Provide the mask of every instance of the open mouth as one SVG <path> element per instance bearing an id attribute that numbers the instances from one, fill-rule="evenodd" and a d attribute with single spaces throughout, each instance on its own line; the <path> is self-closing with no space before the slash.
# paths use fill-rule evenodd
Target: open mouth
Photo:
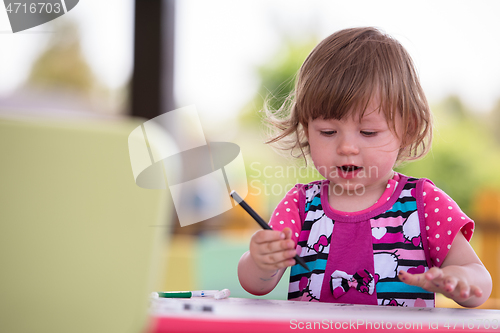
<path id="1" fill-rule="evenodd" d="M 344 172 L 350 172 L 355 171 L 361 168 L 361 167 L 353 165 L 344 165 L 339 168 Z"/>

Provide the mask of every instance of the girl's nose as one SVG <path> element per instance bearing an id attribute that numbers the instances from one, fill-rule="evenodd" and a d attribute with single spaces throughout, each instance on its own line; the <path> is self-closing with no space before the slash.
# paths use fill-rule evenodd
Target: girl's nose
<path id="1" fill-rule="evenodd" d="M 337 148 L 337 153 L 340 155 L 348 156 L 349 155 L 355 155 L 359 153 L 359 148 L 357 144 L 353 139 L 346 136 L 344 136 L 340 138 L 340 140 L 339 144 Z"/>

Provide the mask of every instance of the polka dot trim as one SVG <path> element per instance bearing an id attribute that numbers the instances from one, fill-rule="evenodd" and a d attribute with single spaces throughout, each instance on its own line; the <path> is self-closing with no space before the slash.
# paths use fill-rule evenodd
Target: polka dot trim
<path id="1" fill-rule="evenodd" d="M 292 240 L 297 244 L 300 235 L 301 229 L 301 223 L 297 223 L 297 221 L 300 221 L 299 209 L 298 205 L 299 193 L 295 187 L 287 193 L 287 194 L 277 206 L 272 215 L 269 224 L 272 229 L 280 231 L 287 227 L 292 230 Z"/>
<path id="2" fill-rule="evenodd" d="M 426 218 L 426 229 L 430 256 L 434 265 L 440 266 L 445 258 L 457 233 L 461 231 L 466 239 L 470 240 L 474 230 L 474 222 L 461 211 L 457 204 L 442 191 L 426 181 L 423 186 L 424 198 L 424 214 Z M 272 215 L 269 224 L 275 230 L 281 230 L 288 226 L 292 231 L 292 239 L 296 244 L 300 236 L 302 226 L 300 222 L 299 207 L 298 201 L 299 195 L 297 188 L 293 188 L 278 205 Z"/>
<path id="3" fill-rule="evenodd" d="M 462 212 L 458 205 L 445 193 L 441 190 L 428 182 L 425 182 L 423 187 L 424 201 L 424 211 L 429 247 L 430 256 L 432 261 L 436 266 L 440 266 L 445 258 L 457 233 L 461 231 L 468 241 L 472 235 L 474 226 L 474 222 Z"/>

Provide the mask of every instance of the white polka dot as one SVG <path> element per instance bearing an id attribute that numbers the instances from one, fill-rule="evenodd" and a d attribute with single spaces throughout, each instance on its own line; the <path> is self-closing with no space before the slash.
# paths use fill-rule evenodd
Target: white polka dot
<path id="1" fill-rule="evenodd" d="M 460 218 L 463 220 L 465 220 L 465 217 L 463 216 Z"/>
<path id="2" fill-rule="evenodd" d="M 447 247 L 449 250 L 451 248 L 451 244 L 448 244 Z"/>
<path id="3" fill-rule="evenodd" d="M 280 221 L 280 224 L 284 224 L 284 221 Z"/>
<path id="4" fill-rule="evenodd" d="M 464 232 L 465 236 L 467 234 L 467 230 L 465 230 Z"/>
<path id="5" fill-rule="evenodd" d="M 296 191 L 293 192 L 294 194 L 298 192 Z"/>
<path id="6" fill-rule="evenodd" d="M 452 206 L 448 206 L 448 209 L 451 210 L 452 208 Z"/>
<path id="7" fill-rule="evenodd" d="M 289 212 L 290 212 L 290 208 L 287 208 L 286 211 Z"/>
<path id="8" fill-rule="evenodd" d="M 449 222 L 452 221 L 452 217 L 448 217 L 448 219 L 447 219 Z"/>
<path id="9" fill-rule="evenodd" d="M 288 201 L 285 201 L 284 204 L 288 204 Z"/>
<path id="10" fill-rule="evenodd" d="M 440 221 L 438 221 L 436 223 L 438 227 L 440 225 Z"/>
<path id="11" fill-rule="evenodd" d="M 429 217 L 428 216 L 427 212 L 426 214 L 425 212 L 425 218 Z"/>
<path id="12" fill-rule="evenodd" d="M 447 233 L 448 235 L 452 235 L 450 234 L 452 233 L 450 229 Z"/>
<path id="13" fill-rule="evenodd" d="M 387 188 L 390 188 L 390 184 L 387 184 Z"/>
<path id="14" fill-rule="evenodd" d="M 438 201 L 439 199 L 439 197 L 435 197 L 435 201 Z"/>
<path id="15" fill-rule="evenodd" d="M 390 197 L 389 198 L 388 196 L 387 201 L 389 201 Z M 391 206 L 391 208 L 392 208 L 392 207 Z"/>
<path id="16" fill-rule="evenodd" d="M 295 203 L 296 201 L 297 203 L 297 199 L 293 199 Z"/>
<path id="17" fill-rule="evenodd" d="M 295 222 L 292 218 L 291 222 L 294 224 L 295 224 Z"/>
<path id="18" fill-rule="evenodd" d="M 436 251 L 439 251 L 440 249 L 440 247 L 436 247 Z"/>
<path id="19" fill-rule="evenodd" d="M 426 230 L 429 230 L 431 228 L 428 226 L 426 226 Z"/>
<path id="20" fill-rule="evenodd" d="M 299 237 L 299 235 L 296 231 L 295 236 L 298 237 Z"/>
<path id="21" fill-rule="evenodd" d="M 426 192 L 424 190 L 423 195 L 424 196 L 426 196 Z"/>
<path id="22" fill-rule="evenodd" d="M 424 203 L 424 208 L 426 205 L 426 203 Z"/>
<path id="23" fill-rule="evenodd" d="M 435 238 L 439 238 L 440 236 L 441 235 L 437 234 L 436 233 Z"/>
<path id="24" fill-rule="evenodd" d="M 439 212 L 439 208 L 437 208 L 433 211 L 436 213 Z"/>
<path id="25" fill-rule="evenodd" d="M 437 260 L 435 261 L 440 262 L 440 259 L 438 258 L 435 259 Z"/>
<path id="26" fill-rule="evenodd" d="M 436 188 L 433 190 L 437 192 L 438 191 Z"/>
<path id="27" fill-rule="evenodd" d="M 427 236 L 427 239 L 429 239 L 429 236 Z M 430 248 L 429 247 L 429 249 L 430 249 Z"/>
<path id="28" fill-rule="evenodd" d="M 279 214 L 279 212 L 277 212 L 275 216 L 278 216 Z"/>

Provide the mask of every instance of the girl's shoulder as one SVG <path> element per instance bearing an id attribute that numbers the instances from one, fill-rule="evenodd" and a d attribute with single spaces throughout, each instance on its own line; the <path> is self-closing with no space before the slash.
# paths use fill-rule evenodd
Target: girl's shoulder
<path id="1" fill-rule="evenodd" d="M 325 182 L 329 182 L 326 180 L 318 180 L 307 183 L 297 183 L 294 187 L 294 188 L 301 189 L 309 189 L 317 187 L 319 188 L 325 184 Z"/>
<path id="2" fill-rule="evenodd" d="M 289 194 L 297 196 L 297 199 L 301 201 L 311 201 L 314 197 L 322 195 L 320 194 L 324 186 L 328 184 L 328 180 L 317 180 L 309 183 L 303 184 L 305 183 L 299 183 L 294 186 L 289 192 Z"/>
<path id="3" fill-rule="evenodd" d="M 430 255 L 435 266 L 441 266 L 456 235 L 460 232 L 469 242 L 474 231 L 474 221 L 464 213 L 456 202 L 446 193 L 441 189 L 429 181 L 425 181 L 422 185 L 423 208 L 424 212 L 427 237 L 428 237 Z"/>

